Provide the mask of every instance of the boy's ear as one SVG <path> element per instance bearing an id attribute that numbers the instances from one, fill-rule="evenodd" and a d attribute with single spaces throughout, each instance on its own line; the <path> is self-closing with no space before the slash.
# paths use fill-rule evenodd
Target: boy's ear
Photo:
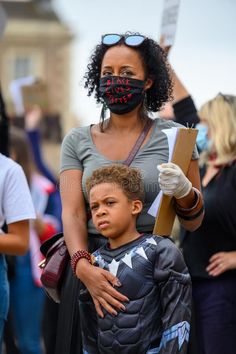
<path id="1" fill-rule="evenodd" d="M 143 205 L 141 201 L 139 200 L 133 200 L 132 203 L 132 215 L 136 215 L 138 214 L 142 211 Z"/>

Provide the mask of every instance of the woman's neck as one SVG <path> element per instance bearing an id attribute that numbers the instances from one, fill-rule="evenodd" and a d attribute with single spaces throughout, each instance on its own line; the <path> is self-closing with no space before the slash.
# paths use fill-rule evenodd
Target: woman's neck
<path id="1" fill-rule="evenodd" d="M 105 126 L 105 130 L 109 131 L 114 131 L 118 132 L 123 133 L 123 132 L 128 133 L 136 131 L 140 131 L 144 126 L 147 120 L 147 116 L 146 118 L 142 119 L 138 111 L 135 115 L 134 112 L 129 113 L 124 115 L 121 115 L 111 114 L 111 117 L 107 120 L 107 124 Z"/>

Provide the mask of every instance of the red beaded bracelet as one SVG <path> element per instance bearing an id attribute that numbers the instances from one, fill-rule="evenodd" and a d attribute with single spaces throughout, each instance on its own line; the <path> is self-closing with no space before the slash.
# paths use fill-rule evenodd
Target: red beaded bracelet
<path id="1" fill-rule="evenodd" d="M 90 264 L 92 264 L 91 257 L 90 253 L 85 250 L 79 250 L 73 254 L 71 258 L 71 264 L 72 270 L 75 276 L 76 276 L 76 268 L 78 261 L 82 258 L 84 258 L 88 260 Z"/>

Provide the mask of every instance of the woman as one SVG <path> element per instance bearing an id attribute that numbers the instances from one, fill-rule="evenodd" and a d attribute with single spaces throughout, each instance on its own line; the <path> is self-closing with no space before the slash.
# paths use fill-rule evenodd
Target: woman
<path id="1" fill-rule="evenodd" d="M 197 336 L 199 347 L 198 354 L 220 354 L 224 353 L 231 354 L 235 353 L 236 339 L 236 270 L 236 243 L 236 220 L 235 216 L 236 194 L 236 96 L 218 94 L 217 96 L 203 105 L 199 112 L 201 122 L 198 126 L 201 148 L 206 150 L 201 153 L 201 169 L 202 191 L 205 203 L 205 216 L 201 226 L 194 232 L 183 232 L 182 245 L 185 259 L 192 277 L 193 289 L 193 296 L 196 313 Z"/>
<path id="2" fill-rule="evenodd" d="M 155 41 L 151 39 L 138 34 L 129 34 L 123 35 L 109 34 L 102 37 L 102 41 L 95 49 L 88 66 L 85 85 L 90 96 L 94 92 L 97 102 L 103 104 L 101 122 L 92 126 L 73 129 L 65 138 L 62 147 L 60 184 L 63 210 L 62 215 L 65 238 L 73 263 L 73 267 L 76 275 L 87 287 L 93 299 L 98 315 L 103 316 L 103 309 L 116 316 L 118 310 L 125 310 L 125 301 L 129 300 L 115 289 L 114 285 L 121 285 L 118 279 L 105 270 L 94 267 L 89 263 L 89 258 L 86 252 L 79 252 L 87 249 L 89 240 L 91 252 L 104 240 L 97 233 L 88 215 L 89 211 L 87 197 L 85 193 L 85 180 L 96 168 L 113 163 L 124 163 L 134 145 L 147 122 L 151 122 L 152 126 L 147 135 L 139 151 L 132 161 L 131 166 L 139 168 L 142 172 L 145 186 L 145 201 L 143 211 L 138 219 L 137 227 L 140 232 L 152 232 L 155 219 L 146 213 L 159 191 L 158 176 L 164 193 L 174 197 L 182 225 L 190 230 L 194 230 L 200 225 L 203 216 L 201 195 L 198 191 L 200 184 L 198 171 L 197 152 L 194 151 L 187 178 L 183 174 L 181 170 L 174 164 L 165 164 L 168 160 L 168 146 L 166 137 L 162 130 L 177 125 L 171 121 L 156 119 L 152 121 L 147 112 L 156 112 L 160 110 L 163 104 L 171 98 L 172 86 L 165 54 Z M 76 294 L 79 282 L 68 275 L 62 297 L 59 331 L 65 329 L 66 316 L 71 310 L 63 309 L 65 303 L 68 299 L 69 294 L 66 290 L 70 283 L 70 290 Z M 69 343 L 61 340 L 56 352 L 70 353 L 70 337 L 73 331 L 65 334 L 69 339 Z M 77 312 L 75 317 L 68 320 L 78 325 Z M 109 118 L 105 119 L 107 108 L 111 111 Z M 162 171 L 159 175 L 157 167 L 162 163 Z M 190 219 L 184 216 L 194 215 Z M 71 268 L 67 271 L 71 275 Z M 79 337 L 79 329 L 76 336 Z M 73 309 L 77 309 L 76 304 Z"/>
<path id="3" fill-rule="evenodd" d="M 26 179 L 21 167 L 12 160 L 3 155 L 8 153 L 8 118 L 5 109 L 4 101 L 0 89 L 0 300 L 0 354 L 2 353 L 2 347 L 4 326 L 7 318 L 9 303 L 9 287 L 7 269 L 7 265 L 5 255 L 20 255 L 25 254 L 28 248 L 29 240 L 29 229 L 30 219 L 35 219 L 35 214 Z"/>

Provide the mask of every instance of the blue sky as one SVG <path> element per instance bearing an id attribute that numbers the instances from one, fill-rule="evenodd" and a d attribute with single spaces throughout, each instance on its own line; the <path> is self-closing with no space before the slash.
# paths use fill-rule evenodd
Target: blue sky
<path id="1" fill-rule="evenodd" d="M 207 100 L 211 98 L 219 92 L 225 93 L 236 94 L 236 0 L 181 0 L 180 5 L 175 43 L 170 54 L 170 61 L 173 67 L 194 98 L 198 107 Z M 72 47 L 71 74 L 71 88 L 70 111 L 80 118 L 80 123 L 84 125 L 99 122 L 100 107 L 96 106 L 93 98 L 88 98 L 82 80 L 90 54 L 95 46 L 100 40 L 102 33 L 118 33 L 128 31 L 137 31 L 158 40 L 160 35 L 160 25 L 164 0 L 69 0 L 54 0 L 54 5 L 63 21 L 68 25 L 74 34 L 74 39 Z"/>

